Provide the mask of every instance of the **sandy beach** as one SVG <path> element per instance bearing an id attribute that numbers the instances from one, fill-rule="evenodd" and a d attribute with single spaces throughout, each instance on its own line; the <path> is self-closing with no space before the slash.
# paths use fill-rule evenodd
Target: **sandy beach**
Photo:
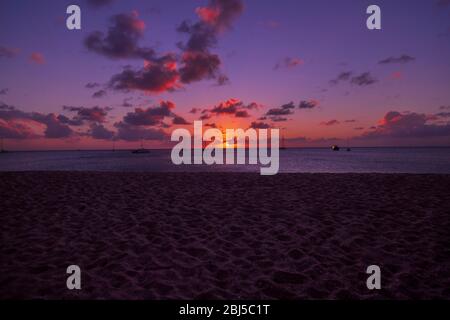
<path id="1" fill-rule="evenodd" d="M 22 173 L 0 173 L 0 196 L 1 200 L 0 299 L 413 299 L 450 298 L 450 175 L 366 174 L 280 174 L 268 177 L 247 173 L 128 173 L 67 172 L 26 172 Z M 79 265 L 82 271 L 82 289 L 69 291 L 66 287 L 66 267 L 73 264 Z M 382 289 L 369 291 L 366 287 L 366 267 L 373 264 L 381 266 Z"/>

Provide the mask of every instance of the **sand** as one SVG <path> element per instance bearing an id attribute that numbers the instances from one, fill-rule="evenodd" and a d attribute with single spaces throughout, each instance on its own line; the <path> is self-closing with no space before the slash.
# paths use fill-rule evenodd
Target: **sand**
<path id="1" fill-rule="evenodd" d="M 0 259 L 0 299 L 413 299 L 450 298 L 450 175 L 350 174 L 280 174 L 270 177 L 246 173 L 130 173 L 31 172 L 27 173 L 0 173 L 1 238 Z M 381 267 L 382 290 L 367 290 L 365 269 L 373 263 Z M 82 290 L 66 289 L 66 268 L 73 264 L 80 265 L 82 272 Z"/>

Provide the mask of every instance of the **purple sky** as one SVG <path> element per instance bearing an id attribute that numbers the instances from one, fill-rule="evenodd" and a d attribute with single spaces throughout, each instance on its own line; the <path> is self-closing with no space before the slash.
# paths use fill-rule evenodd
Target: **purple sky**
<path id="1" fill-rule="evenodd" d="M 143 137 L 146 146 L 163 147 L 168 145 L 171 131 L 181 126 L 192 129 L 192 121 L 203 118 L 205 123 L 222 129 L 236 127 L 281 127 L 290 146 L 325 146 L 350 139 L 352 145 L 371 146 L 450 145 L 450 0 L 379 1 L 344 0 L 334 1 L 262 0 L 140 1 L 106 0 L 50 1 L 0 1 L 0 134 L 9 150 L 110 148 L 114 139 L 118 147 L 135 147 Z M 68 31 L 65 25 L 66 9 L 69 4 L 80 5 L 82 13 L 82 30 Z M 366 27 L 366 7 L 371 4 L 380 5 L 382 12 L 382 31 L 369 31 Z"/>

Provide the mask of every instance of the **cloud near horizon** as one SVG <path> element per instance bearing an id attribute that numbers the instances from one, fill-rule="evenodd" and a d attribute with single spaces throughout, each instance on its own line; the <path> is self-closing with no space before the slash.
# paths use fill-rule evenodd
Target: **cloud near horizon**
<path id="1" fill-rule="evenodd" d="M 232 116 L 238 118 L 248 118 L 251 116 L 248 110 L 258 109 L 261 107 L 258 103 L 252 102 L 249 104 L 245 104 L 243 101 L 233 98 L 228 99 L 228 100 L 221 102 L 217 105 L 210 108 L 203 109 L 195 108 L 191 109 L 190 113 L 195 114 L 201 111 L 199 120 L 205 120 L 209 119 L 213 116 L 218 116 L 225 115 Z"/>
<path id="2" fill-rule="evenodd" d="M 57 115 L 52 113 L 46 114 L 35 112 L 24 112 L 15 108 L 14 106 L 7 105 L 3 103 L 0 103 L 0 136 L 4 138 L 18 139 L 22 139 L 42 137 L 53 139 L 60 138 L 66 138 L 72 136 L 74 132 L 67 124 L 61 122 Z M 44 130 L 43 135 L 39 133 L 39 126 L 44 126 Z"/>
<path id="3" fill-rule="evenodd" d="M 402 113 L 395 111 L 391 111 L 386 113 L 384 117 L 379 122 L 377 127 L 372 131 L 364 133 L 360 138 L 368 138 L 370 139 L 375 138 L 398 137 L 435 137 L 450 136 L 450 122 L 448 121 L 444 122 L 444 124 L 436 124 L 436 121 L 443 117 L 445 118 L 445 115 L 429 115 L 412 112 L 406 112 Z"/>

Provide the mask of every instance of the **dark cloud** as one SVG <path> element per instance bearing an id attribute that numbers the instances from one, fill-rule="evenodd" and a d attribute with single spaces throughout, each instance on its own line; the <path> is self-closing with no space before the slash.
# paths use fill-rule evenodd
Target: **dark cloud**
<path id="1" fill-rule="evenodd" d="M 304 100 L 300 102 L 299 107 L 301 109 L 312 109 L 318 106 L 319 102 L 315 100 L 311 100 L 307 101 Z"/>
<path id="2" fill-rule="evenodd" d="M 278 116 L 275 116 L 270 118 L 272 120 L 270 121 L 277 122 L 283 122 L 288 121 L 288 118 Z"/>
<path id="3" fill-rule="evenodd" d="M 201 21 L 194 24 L 192 24 L 188 21 L 184 21 L 178 26 L 177 31 L 181 33 L 185 33 L 190 36 L 186 43 L 178 43 L 179 47 L 186 52 L 206 52 L 212 47 L 216 45 L 217 41 L 217 32 L 214 28 L 207 24 Z"/>
<path id="4" fill-rule="evenodd" d="M 171 126 L 171 125 L 164 122 L 161 122 L 159 126 L 159 127 L 164 128 L 170 128 Z"/>
<path id="5" fill-rule="evenodd" d="M 358 130 L 358 131 L 366 129 L 363 127 L 355 127 L 354 130 Z"/>
<path id="6" fill-rule="evenodd" d="M 229 99 L 228 101 L 222 102 L 218 105 L 214 107 L 209 111 L 212 113 L 219 114 L 234 114 L 241 108 L 243 104 L 242 101 L 235 99 Z"/>
<path id="7" fill-rule="evenodd" d="M 73 126 L 80 126 L 84 124 L 83 120 L 75 117 L 76 118 L 72 118 L 72 119 L 64 115 L 60 114 L 59 116 L 58 114 L 58 119 L 61 123 Z"/>
<path id="8" fill-rule="evenodd" d="M 446 123 L 442 125 L 434 124 L 432 120 L 433 118 L 428 115 L 411 112 L 407 113 L 402 113 L 395 111 L 389 111 L 379 122 L 379 124 L 373 131 L 364 133 L 360 138 L 372 138 L 395 137 L 435 137 L 450 136 L 450 123 Z"/>
<path id="9" fill-rule="evenodd" d="M 207 120 L 211 118 L 212 117 L 209 113 L 205 113 L 201 115 L 199 119 L 202 120 Z"/>
<path id="10" fill-rule="evenodd" d="M 250 117 L 250 115 L 247 110 L 241 110 L 237 111 L 235 114 L 234 113 L 235 117 L 240 118 L 246 118 Z"/>
<path id="11" fill-rule="evenodd" d="M 44 132 L 46 138 L 65 138 L 70 137 L 73 133 L 72 129 L 68 125 L 61 123 L 56 115 L 52 113 L 47 115 L 45 115 L 38 113 L 33 113 L 32 118 L 31 119 L 46 125 L 46 128 Z"/>
<path id="12" fill-rule="evenodd" d="M 2 138 L 13 139 L 28 139 L 37 137 L 35 133 L 29 127 L 22 124 L 23 123 L 7 122 L 0 119 L 0 137 Z"/>
<path id="13" fill-rule="evenodd" d="M 343 72 L 338 75 L 335 79 L 330 80 L 330 84 L 332 85 L 336 85 L 341 82 L 349 82 L 354 85 L 363 86 L 365 86 L 373 84 L 377 82 L 378 80 L 371 75 L 370 72 L 366 72 L 362 73 L 359 75 L 353 75 L 353 73 L 349 71 L 345 72 Z"/>
<path id="14" fill-rule="evenodd" d="M 2 89 L 0 91 L 0 95 L 6 95 L 8 93 L 9 89 L 7 88 Z"/>
<path id="15" fill-rule="evenodd" d="M 394 57 L 392 56 L 382 60 L 377 63 L 381 64 L 388 64 L 399 63 L 404 64 L 410 62 L 415 61 L 415 57 L 410 56 L 406 54 L 404 54 L 398 57 Z"/>
<path id="16" fill-rule="evenodd" d="M 450 112 L 440 112 L 435 115 L 436 116 L 442 118 L 449 118 L 450 116 Z"/>
<path id="17" fill-rule="evenodd" d="M 262 108 L 261 107 L 261 105 L 255 102 L 251 102 L 250 104 L 244 106 L 244 108 L 251 110 L 256 109 Z"/>
<path id="18" fill-rule="evenodd" d="M 32 115 L 18 110 L 13 106 L 7 105 L 0 102 L 0 138 L 20 139 L 24 139 L 38 137 L 31 128 L 31 127 L 21 121 L 31 120 Z"/>
<path id="19" fill-rule="evenodd" d="M 357 121 L 354 119 L 349 119 L 344 121 L 346 123 L 353 123 Z"/>
<path id="20" fill-rule="evenodd" d="M 243 11 L 243 5 L 241 0 L 211 0 L 208 6 L 198 8 L 196 11 L 201 20 L 193 24 L 187 21 L 183 21 L 177 29 L 178 32 L 189 34 L 189 37 L 186 43 L 179 43 L 179 47 L 183 50 L 181 61 L 182 65 L 180 69 L 180 78 L 183 83 L 189 83 L 206 79 L 218 79 L 218 84 L 222 85 L 228 82 L 228 78 L 220 73 L 221 60 L 219 56 L 210 52 L 210 49 L 216 45 L 218 34 L 230 28 L 232 23 Z"/>
<path id="21" fill-rule="evenodd" d="M 20 49 L 16 48 L 12 48 L 1 46 L 0 47 L 0 58 L 13 58 L 17 56 L 20 52 Z"/>
<path id="22" fill-rule="evenodd" d="M 189 112 L 189 113 L 194 114 L 195 114 L 199 111 L 201 110 L 198 108 L 192 108 Z"/>
<path id="23" fill-rule="evenodd" d="M 2 102 L 0 102 L 0 112 L 5 111 L 10 111 L 15 110 L 15 107 L 10 105 L 8 105 Z"/>
<path id="24" fill-rule="evenodd" d="M 12 138 L 18 138 L 37 137 L 32 128 L 25 123 L 32 121 L 45 125 L 44 136 L 47 138 L 65 138 L 70 136 L 74 133 L 71 128 L 60 120 L 54 113 L 45 114 L 34 112 L 24 112 L 15 108 L 14 106 L 10 106 L 2 103 L 0 105 L 0 119 L 2 130 L 2 132 Z"/>
<path id="25" fill-rule="evenodd" d="M 133 107 L 133 105 L 134 104 L 130 103 L 131 98 L 126 98 L 122 101 L 124 102 L 120 105 L 123 107 L 128 108 Z"/>
<path id="26" fill-rule="evenodd" d="M 259 106 L 257 103 L 253 102 L 247 105 L 242 100 L 232 98 L 220 103 L 216 106 L 215 106 L 210 109 L 202 109 L 202 116 L 199 118 L 202 120 L 210 119 L 211 115 L 218 115 L 216 116 L 224 115 L 228 115 L 233 116 L 237 118 L 246 118 L 250 117 L 248 110 L 259 108 Z"/>
<path id="27" fill-rule="evenodd" d="M 340 82 L 343 81 L 347 81 L 351 78 L 352 74 L 352 72 L 348 71 L 346 72 L 342 72 L 334 79 L 330 80 L 330 84 L 336 85 Z"/>
<path id="28" fill-rule="evenodd" d="M 125 115 L 123 119 L 123 123 L 128 125 L 135 126 L 154 126 L 159 124 L 163 121 L 164 117 L 173 117 L 172 109 L 176 108 L 173 102 L 167 101 L 162 101 L 159 106 L 154 107 L 150 107 L 146 109 L 136 108 L 134 112 L 130 112 Z"/>
<path id="29" fill-rule="evenodd" d="M 168 135 L 160 128 L 167 128 L 171 126 L 162 121 L 167 117 L 172 119 L 173 124 L 190 124 L 183 118 L 173 113 L 173 109 L 175 108 L 175 103 L 168 101 L 161 101 L 159 105 L 145 109 L 137 108 L 132 112 L 127 113 L 122 120 L 114 124 L 114 125 L 118 130 L 115 138 L 128 141 L 147 140 L 159 140 L 168 139 Z"/>
<path id="30" fill-rule="evenodd" d="M 450 110 L 450 105 L 448 106 L 440 106 L 440 108 L 438 109 L 443 110 Z"/>
<path id="31" fill-rule="evenodd" d="M 63 106 L 63 110 L 65 110 L 71 112 L 76 112 L 76 115 L 73 120 L 75 121 L 79 121 L 84 122 L 84 121 L 101 123 L 104 122 L 107 115 L 111 108 L 106 107 L 106 108 L 99 107 L 97 106 L 90 108 L 86 107 Z"/>
<path id="32" fill-rule="evenodd" d="M 340 123 L 338 120 L 332 119 L 334 120 L 325 121 L 321 122 L 320 125 L 327 126 L 331 126 L 336 125 Z"/>
<path id="33" fill-rule="evenodd" d="M 146 62 L 144 68 L 136 70 L 127 67 L 120 73 L 112 76 L 109 82 L 109 87 L 115 90 L 127 91 L 132 90 L 140 90 L 152 93 L 169 92 L 181 87 L 183 83 L 187 84 L 205 79 L 216 79 L 219 86 L 228 83 L 228 78 L 220 72 L 221 58 L 209 50 L 217 43 L 217 36 L 221 31 L 229 29 L 231 22 L 242 12 L 242 0 L 211 0 L 208 6 L 196 9 L 200 20 L 193 24 L 187 21 L 182 22 L 177 31 L 190 35 L 186 43 L 178 43 L 182 53 L 178 59 L 173 53 L 159 57 L 152 48 L 140 47 L 138 43 L 142 37 L 145 26 L 144 22 L 138 19 L 137 13 L 115 15 L 111 20 L 111 25 L 106 35 L 101 32 L 93 32 L 85 40 L 85 46 L 90 50 L 111 58 L 143 58 Z M 177 70 L 177 59 L 182 64 Z"/>
<path id="34" fill-rule="evenodd" d="M 230 80 L 229 79 L 226 75 L 220 74 L 217 78 L 217 85 L 219 86 L 223 86 L 229 84 L 230 84 Z"/>
<path id="35" fill-rule="evenodd" d="M 378 80 L 373 77 L 368 71 L 357 76 L 352 77 L 350 82 L 355 85 L 361 86 L 365 86 L 373 84 L 377 82 Z"/>
<path id="36" fill-rule="evenodd" d="M 105 96 L 107 95 L 105 94 L 107 94 L 105 90 L 101 89 L 103 90 L 96 91 L 92 96 L 94 98 L 101 98 Z"/>
<path id="37" fill-rule="evenodd" d="M 286 57 L 281 61 L 277 63 L 274 67 L 275 70 L 282 68 L 290 69 L 294 68 L 303 64 L 304 62 L 303 60 L 298 58 Z"/>
<path id="38" fill-rule="evenodd" d="M 153 63 L 140 70 L 125 69 L 120 73 L 113 76 L 108 85 L 115 90 L 126 91 L 135 89 L 145 91 L 151 93 L 157 93 L 167 91 L 174 91 L 177 87 L 177 81 L 179 77 L 177 70 L 173 66 L 173 62 L 167 61 L 169 62 L 163 62 Z M 167 59 L 171 59 L 168 56 Z"/>
<path id="39" fill-rule="evenodd" d="M 177 125 L 190 125 L 191 123 L 186 120 L 182 117 L 177 115 L 176 114 L 172 120 L 172 124 Z"/>
<path id="40" fill-rule="evenodd" d="M 88 35 L 84 42 L 87 49 L 112 59 L 135 58 L 141 58 L 149 60 L 155 60 L 155 54 L 154 49 L 139 47 L 138 42 L 142 38 L 145 27 L 144 21 L 140 20 L 136 11 L 129 14 L 120 14 L 114 15 L 111 19 L 111 24 L 106 35 L 99 31 L 95 31 Z"/>
<path id="41" fill-rule="evenodd" d="M 95 82 L 90 82 L 86 84 L 85 87 L 89 89 L 91 89 L 96 88 L 100 86 L 100 84 Z"/>
<path id="42" fill-rule="evenodd" d="M 285 116 L 289 115 L 294 114 L 294 109 L 296 108 L 295 104 L 291 100 L 291 102 L 284 104 L 279 107 L 275 108 L 272 108 L 267 111 L 264 116 L 258 119 L 259 120 L 266 120 L 268 117 L 271 121 L 276 122 L 281 122 L 289 120 Z"/>
<path id="43" fill-rule="evenodd" d="M 113 139 L 115 135 L 114 131 L 112 131 L 106 128 L 101 124 L 93 123 L 90 127 L 90 131 L 89 133 L 92 138 L 102 140 L 109 140 Z"/>
<path id="44" fill-rule="evenodd" d="M 294 103 L 292 101 L 288 103 L 281 106 L 280 108 L 285 110 L 286 109 L 294 109 L 295 107 Z"/>
<path id="45" fill-rule="evenodd" d="M 205 79 L 213 79 L 219 77 L 219 68 L 221 63 L 220 59 L 218 55 L 205 52 L 188 51 L 182 54 L 182 66 L 179 71 L 180 73 L 180 78 L 182 82 L 188 84 L 195 81 L 199 81 Z"/>
<path id="46" fill-rule="evenodd" d="M 282 107 L 278 108 L 272 108 L 267 111 L 266 116 L 277 116 L 288 115 L 293 114 L 293 112 L 291 108 L 285 108 Z"/>
<path id="47" fill-rule="evenodd" d="M 250 128 L 257 129 L 266 129 L 271 128 L 270 124 L 269 124 L 262 122 L 252 122 L 250 126 Z"/>

